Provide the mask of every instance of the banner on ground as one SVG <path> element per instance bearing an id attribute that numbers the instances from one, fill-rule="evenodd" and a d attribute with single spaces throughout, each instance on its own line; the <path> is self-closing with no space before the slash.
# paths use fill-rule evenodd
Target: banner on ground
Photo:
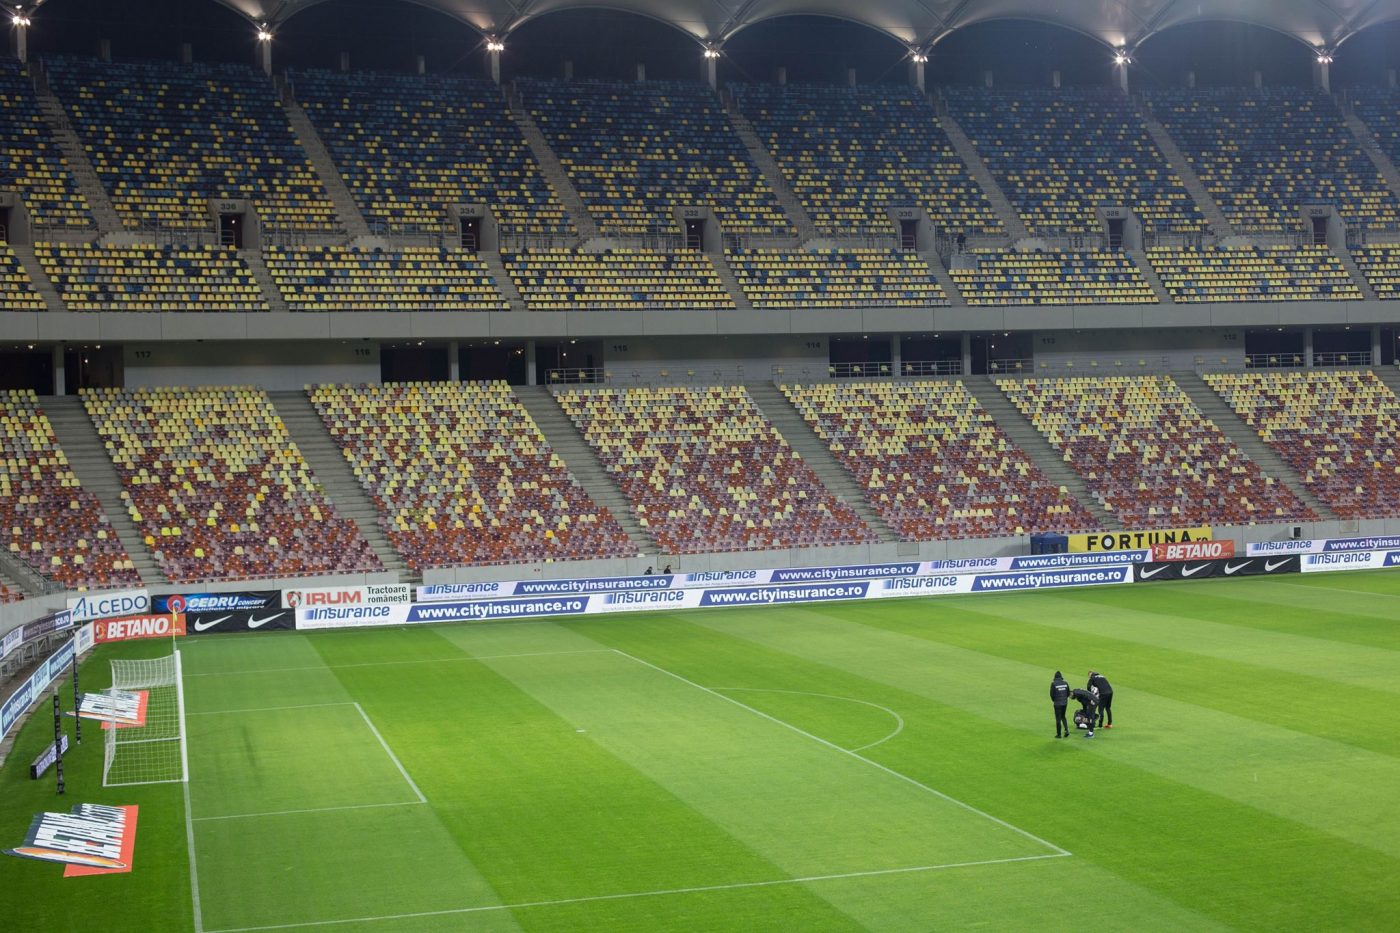
<path id="1" fill-rule="evenodd" d="M 186 634 L 185 616 L 173 613 L 163 613 L 131 616 L 122 618 L 100 619 L 93 623 L 95 642 L 100 643 L 146 638 L 169 637 L 182 636 Z"/>
<path id="2" fill-rule="evenodd" d="M 1159 544 L 1209 540 L 1213 539 L 1213 529 L 1207 525 L 1197 527 L 1132 531 L 1104 531 L 1086 534 L 1071 534 L 1066 536 L 1068 551 L 1072 553 L 1143 549 Z"/>
<path id="3" fill-rule="evenodd" d="M 151 607 L 151 599 L 148 589 L 134 589 L 121 591 L 101 591 L 68 598 L 67 604 L 73 621 L 87 621 L 102 618 L 137 615 L 149 612 Z"/>
<path id="4" fill-rule="evenodd" d="M 1145 582 L 1166 580 L 1199 579 L 1214 577 L 1251 576 L 1296 573 L 1300 570 L 1299 558 L 1296 554 L 1269 557 L 1214 559 L 1210 560 L 1154 562 L 1136 565 L 1133 569 L 1135 582 Z"/>
<path id="5" fill-rule="evenodd" d="M 1250 556 L 1285 553 L 1328 553 L 1354 551 L 1377 551 L 1395 549 L 1400 549 L 1400 536 L 1361 536 L 1353 537 L 1326 539 L 1291 539 L 1251 543 L 1247 545 L 1246 551 Z"/>
<path id="6" fill-rule="evenodd" d="M 1370 569 L 1379 569 L 1400 566 L 1400 550 L 1376 550 L 1374 551 L 1342 551 L 1327 553 L 1313 553 L 1300 555 L 1302 573 L 1307 573 Z"/>
<path id="7" fill-rule="evenodd" d="M 1154 544 L 1151 549 L 1151 561 L 1158 562 L 1193 561 L 1232 558 L 1236 555 L 1234 540 L 1208 540 L 1173 543 Z"/>
<path id="8" fill-rule="evenodd" d="M 138 806 L 110 806 L 94 804 L 79 804 L 69 813 L 46 812 L 37 815 L 31 823 L 23 845 L 3 851 L 7 854 L 26 858 L 65 864 L 64 877 L 131 872 L 133 860 L 138 812 Z"/>
<path id="9" fill-rule="evenodd" d="M 1151 558 L 1147 549 L 1104 553 L 1058 554 L 952 559 L 915 562 L 724 571 L 609 577 L 419 585 L 416 602 L 423 603 L 544 595 L 587 595 L 619 592 L 675 590 L 729 585 L 736 586 L 905 578 L 1020 570 L 1063 569 L 1078 567 L 1111 566 L 1142 562 Z"/>
<path id="10" fill-rule="evenodd" d="M 281 608 L 281 590 L 263 590 L 214 593 L 182 593 L 157 595 L 152 598 L 151 610 L 156 613 L 181 613 L 189 615 L 204 612 L 259 610 L 272 607 Z"/>
<path id="11" fill-rule="evenodd" d="M 271 608 L 255 610 L 188 613 L 184 616 L 187 634 L 217 634 L 256 631 L 287 630 L 295 628 L 295 610 L 281 609 L 275 606 Z"/>
<path id="12" fill-rule="evenodd" d="M 103 729 L 115 727 L 141 727 L 146 724 L 149 701 L 149 691 L 131 691 L 113 690 L 107 693 L 84 693 L 80 695 L 78 709 L 68 715 L 84 719 L 101 721 Z"/>
<path id="13" fill-rule="evenodd" d="M 302 588 L 283 590 L 280 608 L 289 609 L 318 606 L 360 606 L 406 604 L 412 601 L 411 587 L 406 584 L 385 584 L 358 586 Z"/>

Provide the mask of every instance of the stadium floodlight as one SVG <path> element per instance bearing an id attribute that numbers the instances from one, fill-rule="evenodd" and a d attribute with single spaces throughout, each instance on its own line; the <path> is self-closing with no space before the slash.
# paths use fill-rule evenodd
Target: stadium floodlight
<path id="1" fill-rule="evenodd" d="M 12 18 L 12 25 L 19 27 L 29 27 L 32 21 L 24 14 L 22 10 L 17 9 Z"/>
<path id="2" fill-rule="evenodd" d="M 1126 50 L 1119 49 L 1115 53 L 1113 59 L 1115 65 L 1122 66 L 1130 65 L 1132 61 Z"/>
<path id="3" fill-rule="evenodd" d="M 1319 50 L 1316 59 L 1316 63 L 1324 65 L 1329 65 L 1333 62 L 1333 58 L 1331 54 L 1325 50 Z"/>
<path id="4" fill-rule="evenodd" d="M 921 52 L 915 51 L 911 53 L 911 60 L 917 64 L 926 64 L 928 61 L 928 56 Z"/>
<path id="5" fill-rule="evenodd" d="M 488 52 L 499 53 L 504 51 L 505 47 L 503 41 L 495 37 L 488 37 L 486 43 L 486 48 Z"/>
<path id="6" fill-rule="evenodd" d="M 265 43 L 270 42 L 274 36 L 269 29 L 264 25 L 260 25 L 257 30 L 256 35 L 257 42 Z"/>
<path id="7" fill-rule="evenodd" d="M 703 57 L 708 60 L 714 60 L 720 58 L 720 51 L 715 46 L 707 46 L 704 50 Z"/>

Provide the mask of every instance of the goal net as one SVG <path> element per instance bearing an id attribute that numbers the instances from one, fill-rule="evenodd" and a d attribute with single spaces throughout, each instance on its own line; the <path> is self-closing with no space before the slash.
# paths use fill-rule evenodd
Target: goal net
<path id="1" fill-rule="evenodd" d="M 179 650 L 164 658 L 112 661 L 112 687 L 105 692 L 114 706 L 125 710 L 120 720 L 103 722 L 104 742 L 103 786 L 115 786 L 186 781 L 188 774 L 183 690 Z"/>

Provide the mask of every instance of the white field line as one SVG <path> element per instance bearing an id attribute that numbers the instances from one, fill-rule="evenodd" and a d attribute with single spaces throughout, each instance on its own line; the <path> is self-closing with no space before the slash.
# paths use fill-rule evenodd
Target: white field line
<path id="1" fill-rule="evenodd" d="M 855 698 L 802 691 L 783 690 L 762 688 L 728 687 L 712 688 L 721 692 L 751 692 L 774 693 L 809 696 L 839 700 L 864 705 L 878 709 L 890 715 L 896 721 L 896 727 L 892 732 L 873 742 L 849 750 L 859 752 L 880 745 L 899 735 L 905 727 L 905 723 L 901 716 L 892 709 L 872 702 Z"/>
<path id="2" fill-rule="evenodd" d="M 752 882 L 746 882 L 599 895 L 571 898 L 398 914 L 248 927 L 228 928 L 207 933 L 254 933 L 265 931 L 424 918 L 580 904 L 585 903 L 780 886 L 850 879 L 926 872 L 991 865 L 1061 858 L 1071 854 L 1067 852 L 966 862 L 906 867 Z"/>
<path id="3" fill-rule="evenodd" d="M 193 822 L 207 822 L 289 815 L 383 808 L 410 806 L 418 806 L 424 804 L 424 800 L 360 805 L 354 805 L 272 811 L 193 818 Z"/>
<path id="4" fill-rule="evenodd" d="M 198 881 L 198 875 L 189 784 L 187 780 L 183 784 L 184 807 L 187 843 L 193 911 L 193 927 L 194 933 L 204 933 L 202 916 L 201 899 Z"/>
<path id="5" fill-rule="evenodd" d="M 319 671 L 388 666 L 485 661 L 499 659 L 610 652 L 614 649 L 602 648 L 480 656 L 463 655 L 444 658 L 394 661 L 369 662 L 334 665 L 323 664 L 314 666 L 243 670 L 237 671 L 217 671 L 189 674 L 185 677 L 205 677 L 251 675 L 271 673 Z"/>
<path id="6" fill-rule="evenodd" d="M 412 790 L 420 803 L 426 803 L 427 799 L 412 779 L 402 764 L 358 702 L 353 704 L 404 779 Z"/>
<path id="7" fill-rule="evenodd" d="M 1287 582 L 1276 580 L 1270 580 L 1275 585 L 1309 590 L 1318 595 L 1325 595 L 1329 593 L 1346 593 L 1364 596 L 1389 599 L 1395 599 L 1400 598 L 1400 594 L 1388 593 L 1383 593 L 1345 588 L 1325 584 L 1311 585 Z"/>
<path id="8" fill-rule="evenodd" d="M 356 705 L 351 701 L 343 701 L 313 704 L 272 707 L 200 711 L 190 712 L 186 715 L 220 715 L 265 712 L 295 710 Z"/>
<path id="9" fill-rule="evenodd" d="M 898 779 L 1015 832 L 1050 849 L 1059 856 L 1072 855 L 1069 851 L 993 815 L 935 789 L 917 780 L 858 753 L 847 749 L 757 709 L 666 669 L 620 650 L 613 649 L 619 655 L 748 711 L 838 752 L 849 756 Z"/>

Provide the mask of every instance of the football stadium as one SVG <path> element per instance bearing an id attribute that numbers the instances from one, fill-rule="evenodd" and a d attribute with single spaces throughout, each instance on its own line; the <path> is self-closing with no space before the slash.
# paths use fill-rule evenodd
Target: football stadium
<path id="1" fill-rule="evenodd" d="M 1400 930 L 1400 0 L 11 0 L 0 88 L 0 930 L 165 933 L 503 931 Z"/>

